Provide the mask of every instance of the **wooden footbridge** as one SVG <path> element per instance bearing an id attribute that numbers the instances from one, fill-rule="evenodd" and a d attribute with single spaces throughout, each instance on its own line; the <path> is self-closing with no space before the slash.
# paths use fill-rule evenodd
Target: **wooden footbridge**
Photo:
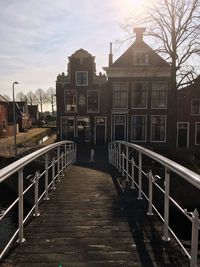
<path id="1" fill-rule="evenodd" d="M 197 266 L 198 248 L 198 235 L 199 221 L 195 211 L 190 215 L 186 214 L 192 223 L 193 235 L 189 252 L 180 245 L 170 233 L 169 227 L 166 223 L 167 215 L 164 211 L 164 224 L 154 211 L 155 207 L 152 200 L 152 186 L 156 182 L 149 178 L 148 196 L 149 202 L 144 201 L 142 193 L 146 196 L 142 180 L 144 173 L 140 173 L 141 159 L 133 161 L 130 151 L 124 150 L 123 144 L 112 144 L 109 148 L 109 158 L 110 164 L 104 159 L 94 162 L 78 162 L 74 165 L 76 158 L 76 148 L 73 143 L 63 142 L 41 149 L 39 154 L 30 155 L 26 156 L 26 164 L 21 158 L 21 162 L 16 162 L 12 173 L 8 174 L 8 169 L 1 171 L 1 182 L 5 181 L 13 173 L 18 171 L 18 188 L 19 196 L 17 201 L 19 209 L 18 216 L 18 229 L 1 254 L 1 267 L 35 266 L 42 267 L 55 266 L 59 267 L 111 266 L 115 267 L 122 266 L 171 267 L 189 266 L 193 267 Z M 44 170 L 37 171 L 29 185 L 25 186 L 22 182 L 26 172 L 26 167 L 35 157 L 44 159 Z M 32 209 L 25 217 L 23 209 L 25 195 L 31 190 L 31 184 L 34 194 L 34 204 Z M 44 177 L 44 192 L 40 192 L 40 186 Z M 5 218 L 9 210 L 2 214 L 1 221 Z M 131 175 L 137 176 L 139 179 L 134 179 Z M 164 205 L 168 204 L 165 196 Z M 195 178 L 198 184 L 199 175 Z M 147 177 L 151 177 L 152 173 L 148 173 Z M 18 242 L 14 242 L 18 238 Z"/>

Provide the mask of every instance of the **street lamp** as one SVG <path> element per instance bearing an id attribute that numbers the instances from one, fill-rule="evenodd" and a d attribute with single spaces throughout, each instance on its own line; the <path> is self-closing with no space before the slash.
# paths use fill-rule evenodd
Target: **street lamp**
<path id="1" fill-rule="evenodd" d="M 16 142 L 17 144 L 16 139 L 16 119 L 15 104 L 15 97 L 14 86 L 15 84 L 19 84 L 19 83 L 15 81 L 15 83 L 14 81 L 12 85 L 13 95 L 13 114 L 14 130 L 14 152 L 16 157 L 17 153 L 17 146 Z"/>

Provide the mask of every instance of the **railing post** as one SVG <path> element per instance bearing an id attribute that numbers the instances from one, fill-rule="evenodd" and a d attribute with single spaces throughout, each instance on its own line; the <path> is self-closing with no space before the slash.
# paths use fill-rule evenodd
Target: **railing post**
<path id="1" fill-rule="evenodd" d="M 60 182 L 60 147 L 58 147 L 57 150 L 58 157 L 57 162 L 57 170 L 58 178 L 58 182 Z"/>
<path id="2" fill-rule="evenodd" d="M 196 208 L 192 214 L 192 229 L 191 246 L 191 258 L 190 267 L 197 267 L 198 251 L 198 246 L 199 224 L 199 215 L 197 210 Z"/>
<path id="3" fill-rule="evenodd" d="M 139 168 L 138 173 L 139 171 L 138 175 L 139 173 L 138 180 L 139 186 L 138 195 L 138 199 L 141 200 L 142 198 L 142 154 L 143 153 L 139 152 Z"/>
<path id="4" fill-rule="evenodd" d="M 77 149 L 76 143 L 73 144 L 74 148 L 74 162 L 72 163 L 76 163 L 76 159 Z"/>
<path id="5" fill-rule="evenodd" d="M 53 158 L 52 163 L 52 189 L 55 190 L 56 189 L 55 184 L 55 158 Z"/>
<path id="6" fill-rule="evenodd" d="M 64 154 L 62 151 L 61 156 L 61 173 L 63 177 L 64 175 Z"/>
<path id="7" fill-rule="evenodd" d="M 168 230 L 169 224 L 169 197 L 170 181 L 170 172 L 166 167 L 165 169 L 165 189 L 164 206 L 164 237 L 163 235 L 162 239 L 167 242 L 170 241 L 169 234 L 169 228 Z"/>
<path id="8" fill-rule="evenodd" d="M 127 144 L 126 147 L 126 181 L 130 180 L 129 179 L 129 174 L 128 176 L 129 172 L 129 149 Z"/>
<path id="9" fill-rule="evenodd" d="M 25 240 L 23 236 L 23 215 L 24 211 L 23 196 L 23 169 L 20 169 L 18 172 L 18 195 L 19 199 L 18 204 L 18 225 L 19 231 L 18 238 L 17 242 L 19 243 L 23 243 Z"/>
<path id="10" fill-rule="evenodd" d="M 149 183 L 149 197 L 148 206 L 148 210 L 147 215 L 151 216 L 153 215 L 152 208 L 152 204 L 153 188 L 153 174 L 151 170 L 150 170 L 148 175 Z"/>
<path id="11" fill-rule="evenodd" d="M 121 157 L 122 159 L 121 152 L 121 143 L 119 143 L 119 172 L 121 172 Z"/>
<path id="12" fill-rule="evenodd" d="M 115 168 L 116 166 L 116 143 L 114 143 L 114 147 L 113 152 L 114 150 L 113 157 L 113 164 Z"/>
<path id="13" fill-rule="evenodd" d="M 67 144 L 65 144 L 64 149 L 65 153 L 64 151 L 65 161 L 65 173 L 67 169 Z"/>
<path id="14" fill-rule="evenodd" d="M 49 183 L 48 179 L 49 177 L 48 172 L 49 158 L 48 151 L 45 155 L 45 200 L 49 200 L 48 189 L 48 181 Z"/>
<path id="15" fill-rule="evenodd" d="M 40 216 L 39 209 L 38 197 L 39 191 L 39 181 L 40 173 L 36 171 L 35 176 L 35 214 L 34 212 L 33 216 L 36 217 Z"/>
<path id="16" fill-rule="evenodd" d="M 135 163 L 133 157 L 131 160 L 131 189 L 135 189 L 135 186 L 134 179 L 135 181 L 134 177 L 134 173 Z"/>
<path id="17" fill-rule="evenodd" d="M 118 171 L 119 167 L 119 154 L 118 147 L 119 147 L 117 144 L 116 149 L 116 168 Z"/>
<path id="18" fill-rule="evenodd" d="M 125 176 L 124 167 L 125 169 L 125 155 L 123 151 L 122 156 L 122 176 Z"/>

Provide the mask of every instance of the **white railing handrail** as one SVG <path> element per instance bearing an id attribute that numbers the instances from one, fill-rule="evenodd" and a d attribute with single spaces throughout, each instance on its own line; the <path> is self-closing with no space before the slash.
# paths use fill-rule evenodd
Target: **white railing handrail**
<path id="1" fill-rule="evenodd" d="M 71 141 L 61 141 L 47 146 L 31 153 L 16 161 L 7 166 L 0 170 L 0 183 L 2 182 L 15 173 L 21 169 L 22 169 L 31 162 L 36 159 L 40 157 L 44 154 L 48 152 L 57 147 L 67 144 L 72 144 L 75 142 Z"/>
<path id="2" fill-rule="evenodd" d="M 0 216 L 0 221 L 2 221 L 13 208 L 18 204 L 18 228 L 15 232 L 10 239 L 6 244 L 2 251 L 0 251 L 0 262 L 18 235 L 18 242 L 21 243 L 25 242 L 24 235 L 24 225 L 31 216 L 33 212 L 36 217 L 40 215 L 39 210 L 39 204 L 42 200 L 43 196 L 45 201 L 49 200 L 49 190 L 56 190 L 55 184 L 60 181 L 60 178 L 64 176 L 64 172 L 68 170 L 72 164 L 76 162 L 76 144 L 72 141 L 68 141 L 66 140 L 49 145 L 34 152 L 20 159 L 6 167 L 0 170 L 0 185 L 8 178 L 14 179 L 18 181 L 18 196 L 3 212 Z M 25 173 L 24 168 L 29 164 L 33 162 L 40 157 L 42 157 L 43 170 L 40 174 L 36 167 L 30 170 L 31 173 L 25 178 L 32 177 L 29 184 L 24 187 Z M 34 193 L 33 200 L 33 205 L 26 217 L 24 219 L 24 195 L 29 193 L 32 188 Z M 44 184 L 44 188 L 39 186 L 42 179 Z M 40 187 L 43 190 L 40 193 Z"/>
<path id="3" fill-rule="evenodd" d="M 127 145 L 132 148 L 135 149 L 145 155 L 155 160 L 166 167 L 169 171 L 170 170 L 184 178 L 185 180 L 193 185 L 197 188 L 200 189 L 200 175 L 177 163 L 171 160 L 166 157 L 159 154 L 151 150 L 145 148 L 141 146 L 123 141 L 114 141 L 115 143 L 119 143 L 123 145 Z M 112 144 L 113 142 L 109 143 Z"/>
<path id="4" fill-rule="evenodd" d="M 200 223 L 198 210 L 195 208 L 193 212 L 189 212 L 176 201 L 171 195 L 170 185 L 171 175 L 175 174 L 182 178 L 197 189 L 200 189 L 200 175 L 173 161 L 164 156 L 138 145 L 123 141 L 114 141 L 109 143 L 109 148 L 108 153 L 109 161 L 121 174 L 123 180 L 123 177 L 128 184 L 130 180 L 130 189 L 138 189 L 138 199 L 141 200 L 144 198 L 148 201 L 148 210 L 147 215 L 152 216 L 154 210 L 163 222 L 163 234 L 162 239 L 167 242 L 170 241 L 169 232 L 171 233 L 190 261 L 190 267 L 197 267 L 198 255 L 198 247 Z M 170 203 L 183 214 L 191 223 L 191 243 L 190 254 L 183 243 L 170 226 L 169 213 L 171 207 Z M 151 160 L 153 160 L 161 165 L 163 169 L 162 177 L 164 176 L 164 183 L 160 184 L 157 180 L 162 178 L 159 175 L 154 175 L 151 167 L 147 172 L 143 166 L 143 155 Z M 162 205 L 163 213 L 157 208 L 157 202 L 155 202 L 153 196 L 154 192 L 153 187 L 156 187 L 164 196 Z M 146 190 L 143 186 L 143 180 L 149 184 Z"/>

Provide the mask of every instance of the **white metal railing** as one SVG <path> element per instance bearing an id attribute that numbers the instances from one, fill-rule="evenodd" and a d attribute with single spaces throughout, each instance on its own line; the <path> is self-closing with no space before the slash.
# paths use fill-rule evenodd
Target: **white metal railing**
<path id="1" fill-rule="evenodd" d="M 116 167 L 125 179 L 131 183 L 131 189 L 138 188 L 138 199 L 142 199 L 144 197 L 148 202 L 148 215 L 153 215 L 153 210 L 157 213 L 159 217 L 163 222 L 163 235 L 162 239 L 165 241 L 170 241 L 169 232 L 170 232 L 189 259 L 190 261 L 190 267 L 197 267 L 199 232 L 200 224 L 199 215 L 196 208 L 193 212 L 189 212 L 178 204 L 170 195 L 170 177 L 175 174 L 182 178 L 199 190 L 200 190 L 200 175 L 167 158 L 156 153 L 141 146 L 123 141 L 115 141 L 110 143 L 109 142 L 108 153 L 109 162 Z M 191 228 L 192 232 L 191 237 L 191 248 L 189 252 L 186 249 L 183 243 L 169 225 L 169 216 L 170 202 L 191 222 Z M 161 187 L 159 180 L 162 178 L 158 175 L 154 175 L 151 169 L 145 171 L 145 164 L 143 164 L 143 160 L 149 160 L 149 159 L 158 163 L 164 170 L 164 185 Z M 154 202 L 153 204 L 153 189 L 155 185 L 164 196 L 164 201 L 163 206 L 164 214 L 163 216 Z M 146 179 L 148 183 L 148 189 L 146 193 L 143 187 L 144 179 Z"/>
<path id="2" fill-rule="evenodd" d="M 18 202 L 18 227 L 12 236 L 3 249 L 0 253 L 0 260 L 1 260 L 13 242 L 18 236 L 17 242 L 22 243 L 25 241 L 24 234 L 24 225 L 28 220 L 32 214 L 35 216 L 39 216 L 39 204 L 44 196 L 44 200 L 49 200 L 49 190 L 51 189 L 55 190 L 55 182 L 60 181 L 60 177 L 64 175 L 64 172 L 68 170 L 71 165 L 76 161 L 76 143 L 69 141 L 61 141 L 38 150 L 18 160 L 6 167 L 0 170 L 0 187 L 3 182 L 6 182 L 8 178 L 12 179 L 16 179 L 18 175 L 18 197 L 11 203 L 9 207 L 1 213 L 0 218 L 0 222 L 4 219 L 9 212 L 15 208 Z M 28 214 L 24 218 L 24 198 L 25 194 L 29 193 L 32 188 L 34 195 L 34 203 Z M 24 177 L 25 175 L 24 169 L 32 163 L 37 160 L 43 165 L 42 172 L 35 170 L 33 175 L 28 175 L 28 177 Z M 25 178 L 29 178 L 30 182 L 26 188 L 24 188 L 24 184 Z"/>

